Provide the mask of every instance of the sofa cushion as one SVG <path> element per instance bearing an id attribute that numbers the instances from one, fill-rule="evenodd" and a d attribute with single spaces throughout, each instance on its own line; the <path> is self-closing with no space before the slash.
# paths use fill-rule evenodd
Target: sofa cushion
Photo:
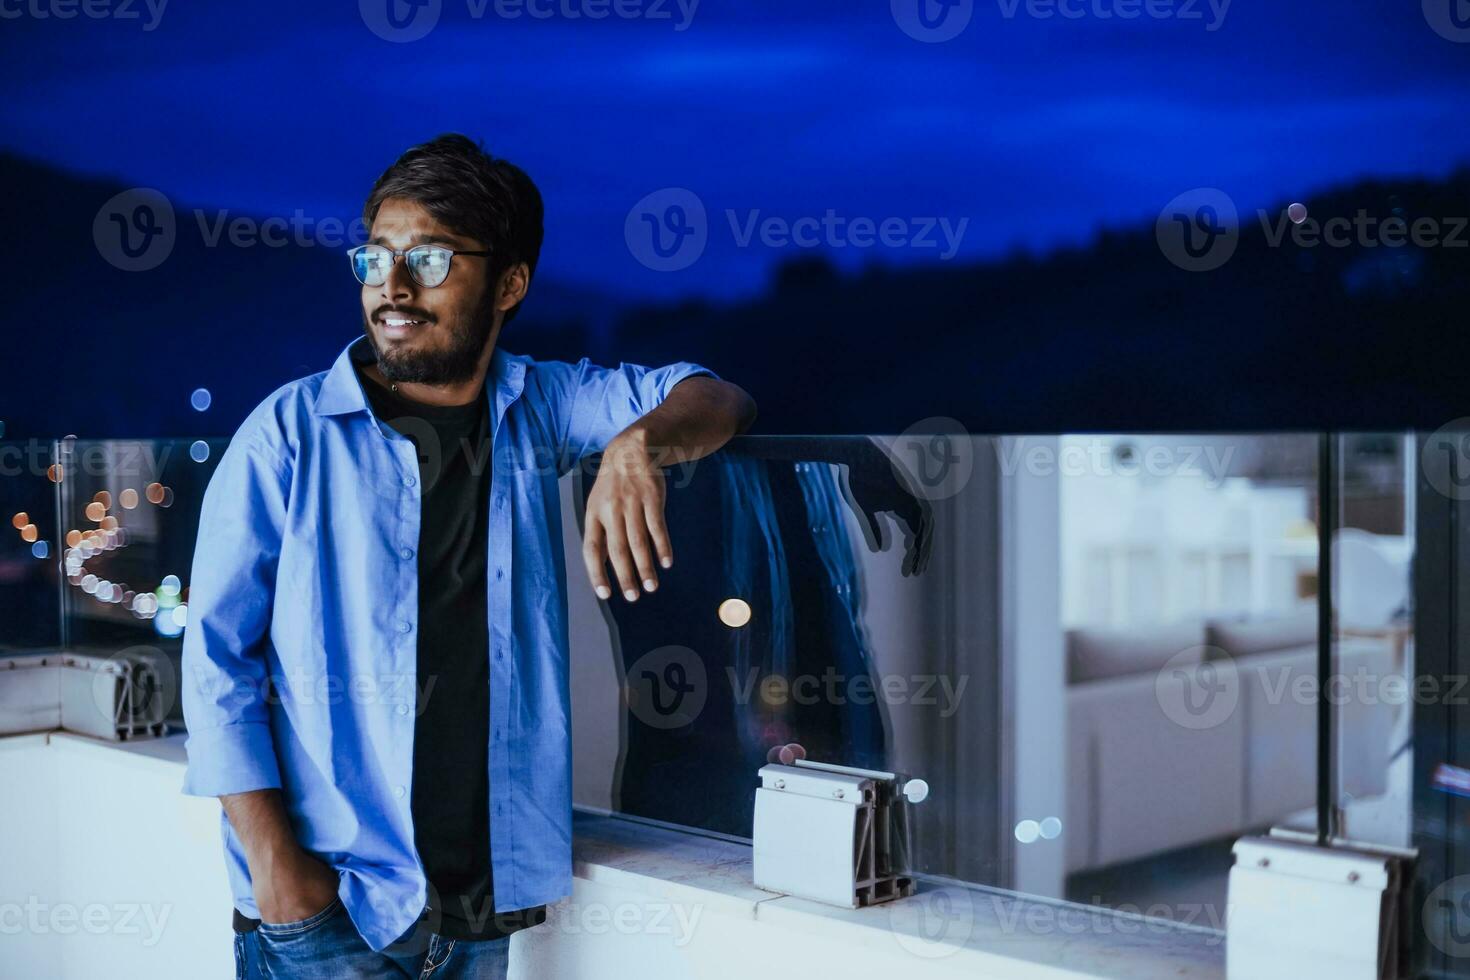
<path id="1" fill-rule="evenodd" d="M 1254 619 L 1212 620 L 1206 624 L 1206 642 L 1210 647 L 1219 649 L 1235 658 L 1285 649 L 1315 645 L 1317 637 L 1317 614 L 1315 608 L 1309 608 L 1299 613 Z"/>
<path id="2" fill-rule="evenodd" d="M 1091 628 L 1070 630 L 1067 635 L 1068 659 L 1068 683 L 1075 684 L 1156 671 L 1182 652 L 1190 651 L 1189 655 L 1176 662 L 1176 667 L 1198 662 L 1204 657 L 1205 629 L 1200 621 L 1186 621 L 1178 623 L 1127 628 Z"/>

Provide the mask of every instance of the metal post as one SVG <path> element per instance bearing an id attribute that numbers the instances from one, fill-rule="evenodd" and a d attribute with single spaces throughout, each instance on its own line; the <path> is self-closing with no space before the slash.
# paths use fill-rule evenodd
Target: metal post
<path id="1" fill-rule="evenodd" d="M 1332 711 L 1328 696 L 1329 679 L 1334 669 L 1333 634 L 1332 543 L 1337 522 L 1336 465 L 1336 434 L 1328 430 L 1319 436 L 1318 489 L 1318 660 L 1317 751 L 1317 836 L 1319 845 L 1327 846 L 1337 831 L 1334 770 L 1335 760 Z"/>

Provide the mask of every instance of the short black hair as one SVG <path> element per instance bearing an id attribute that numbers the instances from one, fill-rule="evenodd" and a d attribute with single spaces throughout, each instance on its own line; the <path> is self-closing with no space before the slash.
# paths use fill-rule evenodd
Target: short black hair
<path id="1" fill-rule="evenodd" d="M 543 239 L 544 208 L 541 194 L 529 176 L 517 166 L 488 154 L 482 146 L 463 134 L 449 133 L 408 149 L 378 178 L 364 206 L 363 221 L 370 228 L 385 199 L 403 198 L 415 201 L 455 233 L 481 241 L 492 254 L 486 259 L 491 288 L 506 270 L 523 261 L 534 275 Z M 509 322 L 519 309 L 519 304 L 505 313 L 504 322 Z"/>

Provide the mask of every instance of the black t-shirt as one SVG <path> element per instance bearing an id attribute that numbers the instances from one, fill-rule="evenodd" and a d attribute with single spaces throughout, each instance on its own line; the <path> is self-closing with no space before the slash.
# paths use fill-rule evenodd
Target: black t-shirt
<path id="1" fill-rule="evenodd" d="M 493 939 L 544 921 L 544 907 L 495 916 L 489 837 L 489 693 L 487 584 L 488 516 L 492 436 L 484 393 L 465 406 L 428 406 L 409 401 L 366 375 L 359 365 L 359 378 L 374 412 L 381 421 L 414 442 L 420 463 L 421 515 L 417 559 L 419 586 L 419 628 L 417 644 L 418 715 L 415 722 L 411 808 L 416 846 L 427 877 L 440 901 L 434 932 L 460 940 Z"/>

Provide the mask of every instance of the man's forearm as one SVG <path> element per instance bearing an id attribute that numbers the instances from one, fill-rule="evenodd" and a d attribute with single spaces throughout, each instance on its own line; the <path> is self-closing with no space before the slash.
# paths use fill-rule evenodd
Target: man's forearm
<path id="1" fill-rule="evenodd" d="M 296 857 L 301 849 L 290 823 L 281 792 L 277 789 L 264 789 L 219 797 L 234 831 L 245 851 L 252 878 L 268 877 L 277 864 Z"/>
<path id="2" fill-rule="evenodd" d="M 661 404 L 624 430 L 617 438 L 619 443 L 636 445 L 653 453 L 661 466 L 698 459 L 715 452 L 732 437 L 748 429 L 756 417 L 756 403 L 743 389 L 732 383 L 704 376 L 686 378 L 675 386 Z"/>
<path id="3" fill-rule="evenodd" d="M 588 497 L 582 556 L 597 597 L 608 600 L 612 593 L 606 566 L 611 562 L 623 597 L 629 602 L 637 600 L 640 583 L 646 592 L 657 590 L 657 567 L 672 568 L 673 552 L 663 514 L 665 490 L 661 468 L 702 458 L 720 449 L 730 438 L 748 428 L 756 416 L 755 402 L 737 385 L 705 376 L 688 377 L 674 386 L 659 406 L 619 433 L 606 447 L 596 483 Z"/>
<path id="4" fill-rule="evenodd" d="M 275 923 L 300 920 L 324 909 L 337 894 L 339 883 L 337 872 L 304 849 L 297 840 L 284 804 L 282 793 L 277 789 L 265 789 L 219 797 L 231 824 L 244 849 L 255 898 L 262 920 Z"/>

